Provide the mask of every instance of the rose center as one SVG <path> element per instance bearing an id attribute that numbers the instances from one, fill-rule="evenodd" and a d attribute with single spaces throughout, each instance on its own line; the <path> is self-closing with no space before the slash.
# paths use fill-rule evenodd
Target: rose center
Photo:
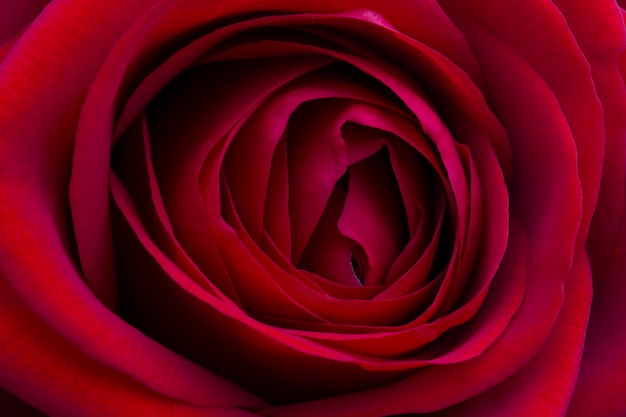
<path id="1" fill-rule="evenodd" d="M 394 175 L 389 162 L 388 152 L 384 148 L 373 155 L 350 166 L 346 174 L 337 182 L 324 211 L 297 265 L 301 269 L 306 270 L 343 285 L 354 286 L 383 284 L 389 269 L 408 240 L 408 235 L 403 204 Z"/>
<path id="2" fill-rule="evenodd" d="M 361 283 L 363 283 L 363 276 L 359 261 L 356 258 L 354 254 L 352 254 L 350 258 L 350 262 L 352 269 L 353 274 L 356 279 Z"/>

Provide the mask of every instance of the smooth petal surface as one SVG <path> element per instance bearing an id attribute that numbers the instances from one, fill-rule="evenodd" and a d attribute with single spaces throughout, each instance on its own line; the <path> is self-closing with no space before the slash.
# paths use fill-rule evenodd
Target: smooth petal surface
<path id="1" fill-rule="evenodd" d="M 13 38 L 29 24 L 40 14 L 42 10 L 51 0 L 27 0 L 16 2 L 9 0 L 2 0 L 0 3 L 0 45 Z"/>
<path id="2" fill-rule="evenodd" d="M 570 408 L 567 415 L 572 416 L 598 415 L 603 416 L 620 416 L 626 412 L 626 400 L 623 394 L 626 383 L 626 358 L 623 347 L 626 342 L 626 308 L 623 301 L 626 293 L 626 216 L 623 216 L 621 225 L 618 231 L 618 239 L 606 263 L 593 282 L 593 300 L 580 373 Z"/>

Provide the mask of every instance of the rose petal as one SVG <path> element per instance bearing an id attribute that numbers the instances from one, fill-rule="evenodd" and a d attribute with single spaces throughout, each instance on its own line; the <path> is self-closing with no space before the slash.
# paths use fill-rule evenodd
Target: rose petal
<path id="1" fill-rule="evenodd" d="M 30 24 L 41 12 L 44 7 L 51 1 L 49 0 L 26 0 L 18 2 L 14 2 L 10 0 L 0 0 L 0 9 L 2 12 L 0 15 L 0 44 L 4 43 L 18 34 L 25 26 Z"/>
<path id="2" fill-rule="evenodd" d="M 463 30 L 471 44 L 476 48 L 484 49 L 482 44 L 484 37 L 476 38 L 474 25 L 479 25 L 482 30 L 487 31 L 495 38 L 501 41 L 517 54 L 540 75 L 556 98 L 572 132 L 578 153 L 585 154 L 585 158 L 579 158 L 579 174 L 583 189 L 583 215 L 579 237 L 579 242 L 586 236 L 597 199 L 599 189 L 603 155 L 604 126 L 596 121 L 602 119 L 602 108 L 596 94 L 588 63 L 576 42 L 562 14 L 552 2 L 534 0 L 529 2 L 508 4 L 498 3 L 481 3 L 476 5 L 454 1 L 442 1 L 442 5 Z M 468 19 L 473 20 L 473 25 L 467 25 L 463 22 Z"/>
<path id="3" fill-rule="evenodd" d="M 564 415 L 567 409 L 577 375 L 587 321 L 589 305 L 591 298 L 589 265 L 585 256 L 578 257 L 566 286 L 567 298 L 549 338 L 542 350 L 524 367 L 512 377 L 472 399 L 438 413 L 432 413 L 435 417 L 455 416 L 461 413 L 478 414 L 491 417 L 501 416 L 505 414 L 516 415 Z M 598 413 L 599 409 L 593 406 L 592 413 Z M 619 394 L 612 398 L 621 398 Z M 574 406 L 571 410 L 577 410 Z"/>
<path id="4" fill-rule="evenodd" d="M 296 142 L 297 146 L 290 147 L 288 154 L 289 186 L 289 206 L 292 236 L 292 246 L 291 251 L 293 263 L 297 264 L 311 236 L 335 185 L 347 170 L 347 157 L 345 144 L 336 132 L 328 132 L 323 127 L 319 129 L 320 117 L 325 118 L 325 113 L 312 113 L 303 109 L 302 111 L 293 115 L 291 121 L 297 128 L 295 132 L 291 131 L 287 140 Z M 320 97 L 319 93 L 315 94 L 306 90 L 303 99 L 308 99 Z M 325 95 L 332 94 L 325 85 Z"/>
<path id="5" fill-rule="evenodd" d="M 347 286 L 358 286 L 363 285 L 362 278 L 354 269 L 352 257 L 359 246 L 352 240 L 342 235 L 338 230 L 337 222 L 342 213 L 346 198 L 346 191 L 340 186 L 335 186 L 328 200 L 325 210 L 316 227 L 298 263 L 299 268 L 313 272 L 322 277 Z"/>
<path id="6" fill-rule="evenodd" d="M 203 192 L 211 203 L 210 209 L 219 213 L 219 193 L 201 178 L 202 166 L 210 149 L 218 143 L 222 151 L 225 145 L 223 137 L 242 115 L 261 104 L 263 96 L 269 94 L 285 82 L 317 66 L 316 62 L 300 61 L 296 66 L 283 68 L 283 72 L 274 70 L 271 64 L 265 67 L 269 71 L 263 71 L 260 63 L 254 68 L 240 68 L 236 70 L 227 64 L 215 68 L 214 77 L 204 78 L 208 70 L 200 69 L 188 74 L 187 78 L 182 77 L 177 84 L 179 88 L 166 89 L 151 108 L 150 115 L 155 167 L 161 191 L 177 237 L 190 256 L 206 274 L 224 285 L 231 279 L 227 271 L 217 268 L 222 262 L 219 251 L 208 229 Z M 241 77 L 248 82 L 241 84 L 237 95 L 233 89 L 219 90 L 222 85 L 216 77 L 225 73 L 236 74 L 242 72 Z M 194 112 L 177 113 L 178 102 L 195 103 Z M 209 117 L 205 117 L 205 106 L 217 101 L 221 103 Z M 181 142 L 170 141 L 171 136 L 186 138 Z M 250 96 L 260 97 L 251 104 L 246 98 Z M 212 171 L 219 171 L 220 163 L 216 161 Z M 253 70 L 258 76 L 253 78 L 246 75 Z M 168 119 L 167 123 L 160 122 Z"/>
<path id="7" fill-rule="evenodd" d="M 212 294 L 220 298 L 238 301 L 237 295 L 229 280 L 218 280 L 219 274 L 211 274 L 212 280 L 208 279 L 188 255 L 177 241 L 159 189 L 152 161 L 150 138 L 146 118 L 142 117 L 131 126 L 125 136 L 116 147 L 112 163 L 115 172 L 128 192 L 132 196 L 132 200 L 115 198 L 116 194 L 123 188 L 116 178 L 110 189 L 117 204 L 130 204 L 140 213 L 142 221 L 148 225 L 151 236 L 168 255 L 199 285 Z M 130 208 L 119 206 L 122 213 Z M 213 265 L 214 270 L 219 266 Z"/>
<path id="8" fill-rule="evenodd" d="M 80 74 L 91 74 L 90 83 L 98 70 L 100 75 L 90 84 L 85 83 L 83 89 L 89 88 L 89 93 L 81 109 L 81 115 L 76 132 L 64 137 L 76 137 L 70 188 L 70 201 L 77 243 L 84 275 L 100 299 L 113 308 L 115 304 L 115 282 L 113 278 L 110 228 L 108 216 L 108 181 L 109 155 L 113 140 L 110 134 L 113 130 L 114 119 L 121 98 L 128 94 L 127 88 L 135 84 L 129 80 L 141 79 L 149 61 L 159 61 L 169 50 L 161 45 L 166 41 L 177 37 L 182 29 L 180 25 L 170 25 L 166 20 L 172 17 L 167 12 L 172 5 L 166 2 L 150 9 L 153 2 L 149 1 L 136 3 L 131 7 L 125 4 L 107 3 L 113 10 L 108 12 L 98 7 L 89 10 L 97 16 L 90 19 L 85 16 L 84 24 L 91 35 L 98 38 L 84 46 L 85 37 L 78 41 L 85 51 L 74 51 L 73 56 L 81 56 L 94 67 L 89 71 L 81 70 Z M 205 8 L 203 12 L 184 16 L 190 26 L 214 15 L 216 7 Z M 91 20 L 98 20 L 100 11 L 111 17 L 112 22 L 99 19 L 110 38 L 106 44 L 100 36 L 101 31 L 91 24 Z M 102 45 L 101 58 L 88 59 L 97 52 L 91 44 Z M 76 15 L 74 11 L 63 15 L 54 24 L 63 26 L 62 19 Z M 77 39 L 77 28 L 70 24 L 69 37 Z M 123 32 L 131 22 L 135 23 L 130 30 Z M 73 96 L 66 89 L 62 97 Z M 175 17 L 180 20 L 184 14 L 179 12 Z M 117 37 L 123 38 L 113 46 Z M 57 39 L 60 45 L 66 45 L 62 40 Z M 68 72 L 64 76 L 69 78 Z"/>
<path id="9" fill-rule="evenodd" d="M 291 253 L 291 231 L 289 217 L 289 212 L 288 208 L 289 200 L 288 168 L 287 161 L 287 143 L 285 134 L 284 133 L 279 142 L 275 153 L 272 158 L 270 176 L 268 182 L 267 192 L 265 198 L 263 228 L 268 238 L 271 239 L 272 243 L 285 258 L 286 263 L 290 263 Z M 265 252 L 270 252 L 270 248 L 267 247 L 265 238 L 260 242 Z"/>
<path id="10" fill-rule="evenodd" d="M 619 237 L 601 273 L 593 277 L 593 299 L 580 372 L 568 416 L 582 416 L 595 413 L 599 415 L 619 415 L 626 412 L 626 398 L 622 395 L 626 380 L 626 360 L 623 348 L 626 342 L 626 306 L 624 302 L 626 291 L 626 281 L 623 276 L 626 269 L 626 216 L 623 216 L 618 232 Z"/>
<path id="11" fill-rule="evenodd" d="M 349 175 L 347 197 L 337 224 L 340 233 L 356 242 L 365 253 L 366 259 L 356 261 L 362 269 L 362 280 L 364 285 L 383 283 L 386 279 L 389 268 L 407 242 L 409 237 L 405 211 L 395 177 L 389 162 L 388 151 L 380 151 L 371 157 L 350 166 Z"/>
<path id="12" fill-rule="evenodd" d="M 3 371 L 0 382 L 4 386 L 9 386 L 20 397 L 51 415 L 93 415 L 114 416 L 130 412 L 157 412 L 166 407 L 171 416 L 199 416 L 208 404 L 223 410 L 223 416 L 242 417 L 254 415 L 236 408 L 230 410 L 221 408 L 231 403 L 221 395 L 232 396 L 237 389 L 232 385 L 228 388 L 219 382 L 213 385 L 210 392 L 222 391 L 206 404 L 206 397 L 198 404 L 174 400 L 128 376 L 131 366 L 122 367 L 122 372 L 92 359 L 89 354 L 57 333 L 19 301 L 11 290 L 2 283 L 0 306 L 3 318 L 0 324 L 3 348 L 0 360 Z M 137 360 L 134 367 L 147 366 L 145 362 Z M 84 314 L 84 310 L 77 310 L 77 316 Z M 248 404 L 257 405 L 261 403 L 257 401 Z M 159 371 L 153 367 L 152 373 Z"/>
<path id="13" fill-rule="evenodd" d="M 371 386 L 390 377 L 385 375 L 369 375 L 349 364 L 353 360 L 351 356 L 292 335 L 287 331 L 262 324 L 242 311 L 209 296 L 190 280 L 184 279 L 177 267 L 166 258 L 150 240 L 139 219 L 133 219 L 133 231 L 123 227 L 119 230 L 124 233 L 124 238 L 120 241 L 118 257 L 122 267 L 120 273 L 130 300 L 141 298 L 143 302 L 130 304 L 129 319 L 153 337 L 206 367 L 226 375 L 240 383 L 273 398 L 295 398 L 325 395 L 332 392 L 340 392 L 349 386 Z M 174 304 L 179 307 L 175 309 L 163 309 L 164 305 Z M 277 368 L 273 365 L 277 361 L 289 366 Z M 330 371 L 335 377 L 332 382 L 328 381 L 327 376 Z M 230 329 L 226 338 L 220 330 Z M 124 216 L 129 219 L 133 214 L 129 210 Z M 257 375 L 265 375 L 261 380 Z"/>
<path id="14" fill-rule="evenodd" d="M 394 36 L 402 36 L 406 34 L 415 39 L 423 39 L 425 44 L 440 52 L 442 56 L 447 56 L 475 80 L 481 80 L 480 70 L 463 35 L 436 1 L 424 1 L 409 8 L 395 2 L 381 3 L 375 0 L 348 0 L 340 3 L 330 0 L 323 0 L 312 3 L 295 3 L 288 0 L 270 0 L 263 3 L 263 10 L 279 10 L 303 13 L 313 13 L 325 15 L 332 20 L 336 14 L 346 13 L 346 17 L 354 20 L 378 24 L 386 19 L 396 30 Z M 221 12 L 224 16 L 239 15 L 250 10 L 259 10 L 259 5 L 253 0 L 242 0 L 235 2 L 229 2 L 224 4 Z M 199 0 L 178 0 L 180 4 L 184 4 L 192 10 L 202 10 L 205 5 Z M 378 14 L 370 11 L 379 10 Z"/>
<path id="15" fill-rule="evenodd" d="M 2 410 L 6 412 L 10 415 L 24 417 L 46 417 L 43 413 L 27 403 L 21 400 L 14 395 L 10 392 L 0 388 L 0 406 Z"/>
<path id="16" fill-rule="evenodd" d="M 22 37 L 15 50 L 2 64 L 0 118 L 4 127 L 0 156 L 3 172 L 0 182 L 1 197 L 0 234 L 2 285 L 10 287 L 1 291 L 10 298 L 0 303 L 3 319 L 15 318 L 13 330 L 0 331 L 2 337 L 15 338 L 16 351 L 2 350 L 2 385 L 44 407 L 42 394 L 50 401 L 50 413 L 60 404 L 53 398 L 65 398 L 64 408 L 82 400 L 51 391 L 47 385 L 35 390 L 36 372 L 38 366 L 50 377 L 68 376 L 73 384 L 81 374 L 93 382 L 92 374 L 71 359 L 74 352 L 83 352 L 87 361 L 102 369 L 104 392 L 111 381 L 105 376 L 121 371 L 135 381 L 139 396 L 148 388 L 159 395 L 198 404 L 221 403 L 239 404 L 247 395 L 240 396 L 227 388 L 213 400 L 205 394 L 221 388 L 223 381 L 164 349 L 116 317 L 95 298 L 77 269 L 75 256 L 68 244 L 66 189 L 71 156 L 71 140 L 78 115 L 77 110 L 84 97 L 84 93 L 116 38 L 145 10 L 147 3 L 139 1 L 131 5 L 97 1 L 78 4 L 73 1 L 57 1 L 45 10 L 46 19 L 38 19 Z M 46 317 L 40 333 L 37 326 L 17 339 L 15 329 L 29 328 L 30 317 Z M 49 357 L 40 348 L 54 341 Z M 92 414 L 89 398 L 84 399 L 85 414 Z M 33 384 L 23 385 L 20 375 L 33 380 Z M 57 98 L 55 102 L 41 100 L 41 96 Z M 74 20 L 79 10 L 85 20 Z M 72 57 L 85 57 L 78 65 Z M 123 391 L 118 391 L 119 398 L 123 402 Z M 52 34 L 58 43 L 50 44 Z M 15 352 L 26 362 L 16 360 Z M 63 353 L 68 345 L 74 347 Z M 93 400 L 93 407 L 101 404 Z"/>

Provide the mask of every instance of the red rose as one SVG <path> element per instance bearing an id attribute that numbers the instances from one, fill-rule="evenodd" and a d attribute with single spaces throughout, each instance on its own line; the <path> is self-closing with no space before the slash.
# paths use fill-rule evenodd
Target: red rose
<path id="1" fill-rule="evenodd" d="M 85 416 L 388 416 L 408 413 L 441 416 L 617 416 L 626 414 L 626 209 L 626 147 L 625 32 L 622 8 L 613 1 L 343 1 L 52 0 L 0 3 L 0 388 L 0 409 L 16 415 Z"/>

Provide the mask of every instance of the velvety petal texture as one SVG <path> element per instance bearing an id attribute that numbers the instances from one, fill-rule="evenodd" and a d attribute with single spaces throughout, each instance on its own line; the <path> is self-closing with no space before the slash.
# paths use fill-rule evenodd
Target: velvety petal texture
<path id="1" fill-rule="evenodd" d="M 0 1 L 0 408 L 15 415 L 88 416 L 332 416 L 379 417 L 395 415 L 470 416 L 619 416 L 625 413 L 626 370 L 624 317 L 626 234 L 626 69 L 624 11 L 614 0 L 400 1 L 112 0 L 33 0 L 15 4 Z"/>

